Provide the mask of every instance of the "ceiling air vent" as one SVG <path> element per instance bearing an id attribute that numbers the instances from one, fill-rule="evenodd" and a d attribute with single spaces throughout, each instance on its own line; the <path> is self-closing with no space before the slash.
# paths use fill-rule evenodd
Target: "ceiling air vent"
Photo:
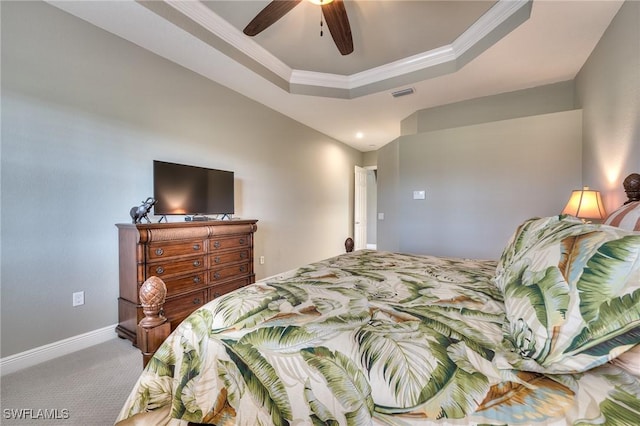
<path id="1" fill-rule="evenodd" d="M 412 88 L 407 88 L 405 89 L 399 90 L 391 93 L 394 98 L 395 98 L 412 94 L 416 91 Z"/>

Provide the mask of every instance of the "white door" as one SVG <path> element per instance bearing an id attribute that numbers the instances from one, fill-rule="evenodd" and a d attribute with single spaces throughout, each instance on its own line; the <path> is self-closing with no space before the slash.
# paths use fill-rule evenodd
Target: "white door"
<path id="1" fill-rule="evenodd" d="M 355 166 L 355 178 L 354 201 L 354 249 L 357 250 L 366 248 L 367 238 L 367 200 L 366 196 L 367 192 L 367 170 L 361 167 Z"/>

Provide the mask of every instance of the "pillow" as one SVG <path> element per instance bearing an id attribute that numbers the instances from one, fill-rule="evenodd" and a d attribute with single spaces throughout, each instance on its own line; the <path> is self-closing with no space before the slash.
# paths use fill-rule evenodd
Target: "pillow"
<path id="1" fill-rule="evenodd" d="M 563 215 L 548 218 L 532 219 L 520 226 L 505 249 L 499 263 L 495 280 L 504 297 L 506 319 L 503 329 L 503 348 L 506 352 L 505 359 L 511 367 L 521 370 L 555 374 L 582 372 L 611 360 L 640 341 L 640 234 L 604 225 L 586 224 L 570 216 Z"/>
<path id="2" fill-rule="evenodd" d="M 636 345 L 636 346 L 612 360 L 611 363 L 618 366 L 636 377 L 640 379 L 640 345 Z"/>
<path id="3" fill-rule="evenodd" d="M 530 248 L 546 238 L 557 238 L 562 236 L 563 234 L 570 233 L 574 227 L 582 227 L 585 223 L 576 217 L 569 215 L 561 215 L 542 218 L 533 218 L 526 221 L 518 227 L 507 243 L 498 262 L 494 279 L 494 284 L 503 291 L 502 285 L 505 281 L 501 278 L 505 271 L 516 261 L 527 253 Z"/>
<path id="4" fill-rule="evenodd" d="M 603 223 L 609 225 L 632 231 L 640 231 L 640 201 L 635 201 L 622 206 L 610 214 Z"/>

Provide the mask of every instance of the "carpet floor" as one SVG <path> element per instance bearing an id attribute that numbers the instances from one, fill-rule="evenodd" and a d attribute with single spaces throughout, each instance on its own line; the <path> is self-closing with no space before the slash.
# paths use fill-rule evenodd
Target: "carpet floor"
<path id="1" fill-rule="evenodd" d="M 94 426 L 113 425 L 116 418 L 142 370 L 142 357 L 140 351 L 127 340 L 115 339 L 1 377 L 0 395 L 1 409 L 0 425 L 71 425 Z"/>

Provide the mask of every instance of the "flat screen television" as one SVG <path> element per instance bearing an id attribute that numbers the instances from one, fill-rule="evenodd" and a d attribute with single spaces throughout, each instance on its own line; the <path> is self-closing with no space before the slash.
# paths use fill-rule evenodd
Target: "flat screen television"
<path id="1" fill-rule="evenodd" d="M 154 208 L 154 215 L 200 215 L 217 214 L 230 215 L 234 213 L 234 172 L 153 160 L 154 197 L 156 201 Z"/>

